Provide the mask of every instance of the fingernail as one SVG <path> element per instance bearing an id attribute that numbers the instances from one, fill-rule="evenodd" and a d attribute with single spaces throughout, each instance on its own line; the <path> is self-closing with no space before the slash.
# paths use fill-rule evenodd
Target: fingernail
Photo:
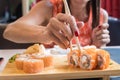
<path id="1" fill-rule="evenodd" d="M 103 28 L 101 27 L 103 26 L 98 26 L 99 29 Z"/>
<path id="2" fill-rule="evenodd" d="M 5 58 L 0 57 L 0 61 L 1 61 Z"/>
<path id="3" fill-rule="evenodd" d="M 4 59 L 5 58 L 0 57 L 0 65 L 1 65 Z"/>
<path id="4" fill-rule="evenodd" d="M 75 36 L 78 36 L 78 32 L 76 30 L 75 32 Z"/>

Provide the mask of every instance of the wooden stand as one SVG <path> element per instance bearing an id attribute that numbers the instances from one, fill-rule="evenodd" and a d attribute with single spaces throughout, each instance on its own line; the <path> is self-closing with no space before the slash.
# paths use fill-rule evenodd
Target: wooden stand
<path id="1" fill-rule="evenodd" d="M 120 76 L 120 65 L 115 62 L 111 60 L 111 63 L 113 64 L 109 65 L 109 67 L 107 69 L 103 70 L 82 70 L 79 68 L 74 68 L 69 66 L 67 62 L 67 57 L 65 56 L 59 55 L 61 56 L 55 56 L 54 59 L 54 67 L 50 68 L 44 68 L 46 69 L 42 72 L 35 74 L 27 74 L 20 70 L 17 70 L 14 63 L 8 63 L 5 68 L 3 72 L 0 75 L 0 80 L 14 80 L 12 79 L 17 80 L 64 80 L 75 79 L 96 78 L 103 78 L 103 80 L 110 80 L 110 77 L 108 76 Z"/>
<path id="2" fill-rule="evenodd" d="M 103 80 L 110 80 L 110 76 L 105 76 L 104 75 Z"/>

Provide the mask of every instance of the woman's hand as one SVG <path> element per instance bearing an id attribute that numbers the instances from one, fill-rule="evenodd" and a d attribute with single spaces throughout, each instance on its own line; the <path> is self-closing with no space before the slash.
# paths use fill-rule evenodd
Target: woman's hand
<path id="1" fill-rule="evenodd" d="M 56 15 L 56 17 L 51 18 L 49 22 L 49 24 L 48 24 L 46 29 L 47 33 L 46 35 L 48 35 L 45 37 L 49 37 L 50 40 L 48 41 L 54 42 L 60 46 L 60 47 L 64 48 L 68 48 L 70 45 L 70 43 L 69 43 L 72 38 L 73 38 L 74 34 L 74 32 L 77 32 L 75 31 L 79 32 L 77 27 L 76 22 L 73 16 L 65 14 L 59 13 L 60 14 Z"/>
<path id="2" fill-rule="evenodd" d="M 96 47 L 100 47 L 104 46 L 108 43 L 110 42 L 110 37 L 108 29 L 109 25 L 108 23 L 106 23 L 102 24 L 103 25 L 96 27 L 94 30 L 93 28 L 92 39 L 92 44 L 96 46 Z"/>

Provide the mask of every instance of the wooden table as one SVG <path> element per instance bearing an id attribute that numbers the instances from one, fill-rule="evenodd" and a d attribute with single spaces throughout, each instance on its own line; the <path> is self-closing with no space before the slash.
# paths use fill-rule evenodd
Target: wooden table
<path id="1" fill-rule="evenodd" d="M 61 61 L 61 57 L 63 56 L 64 57 L 65 55 L 61 53 L 66 53 L 66 51 L 61 49 L 59 50 L 58 48 L 54 48 L 56 49 L 49 49 L 48 51 L 56 50 L 57 52 L 58 50 L 60 51 L 60 54 L 56 56 L 58 56 L 56 62 L 57 60 L 57 64 L 58 62 L 60 63 L 55 66 L 59 66 L 58 67 L 53 70 L 48 70 L 47 72 L 47 69 L 41 73 L 39 74 L 26 74 L 22 72 L 15 73 L 18 71 L 12 66 L 14 65 L 8 64 L 7 63 L 8 59 L 13 55 L 17 53 L 21 53 L 25 50 L 24 49 L 10 50 L 0 50 L 0 56 L 4 57 L 5 58 L 4 62 L 0 67 L 0 71 L 4 70 L 3 71 L 1 74 L 0 72 L 0 80 L 13 80 L 13 77 L 16 80 L 48 80 L 48 79 L 52 80 L 56 80 L 71 79 L 75 79 L 90 78 L 103 78 L 103 80 L 108 80 L 111 78 L 108 76 L 120 76 L 120 65 L 116 63 L 114 63 L 114 66 L 112 70 L 111 68 L 111 71 L 106 70 L 102 71 L 101 70 L 89 71 L 81 71 L 78 69 L 74 69 L 68 68 L 68 65 L 66 63 L 66 59 L 64 58 L 63 57 Z M 120 49 L 120 47 L 106 47 L 108 48 L 104 48 L 108 50 L 109 48 L 109 50 L 116 49 Z M 7 66 L 8 70 L 6 68 L 4 69 L 4 68 L 6 64 L 10 66 L 9 69 Z M 7 70 L 8 72 L 7 74 L 5 71 Z M 62 66 L 60 68 L 59 64 L 60 65 Z M 59 55 L 63 55 L 61 56 Z M 11 71 L 12 70 L 14 71 Z"/>

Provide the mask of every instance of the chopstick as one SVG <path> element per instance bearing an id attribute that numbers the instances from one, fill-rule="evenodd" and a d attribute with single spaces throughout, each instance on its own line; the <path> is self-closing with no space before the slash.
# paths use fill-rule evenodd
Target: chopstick
<path id="1" fill-rule="evenodd" d="M 63 0 L 63 1 L 65 8 L 65 13 L 71 15 L 70 9 L 69 9 L 68 5 L 67 0 Z M 82 50 L 81 47 L 78 37 L 78 36 L 75 35 L 75 39 L 77 44 L 77 46 L 81 53 Z M 70 40 L 70 48 L 72 52 L 72 42 Z"/>
<path id="2" fill-rule="evenodd" d="M 66 0 L 63 0 L 63 2 L 65 6 L 65 13 L 67 14 L 71 14 Z M 70 49 L 72 52 L 72 42 L 70 40 Z M 69 24 L 68 23 L 68 25 L 69 25 Z"/>

